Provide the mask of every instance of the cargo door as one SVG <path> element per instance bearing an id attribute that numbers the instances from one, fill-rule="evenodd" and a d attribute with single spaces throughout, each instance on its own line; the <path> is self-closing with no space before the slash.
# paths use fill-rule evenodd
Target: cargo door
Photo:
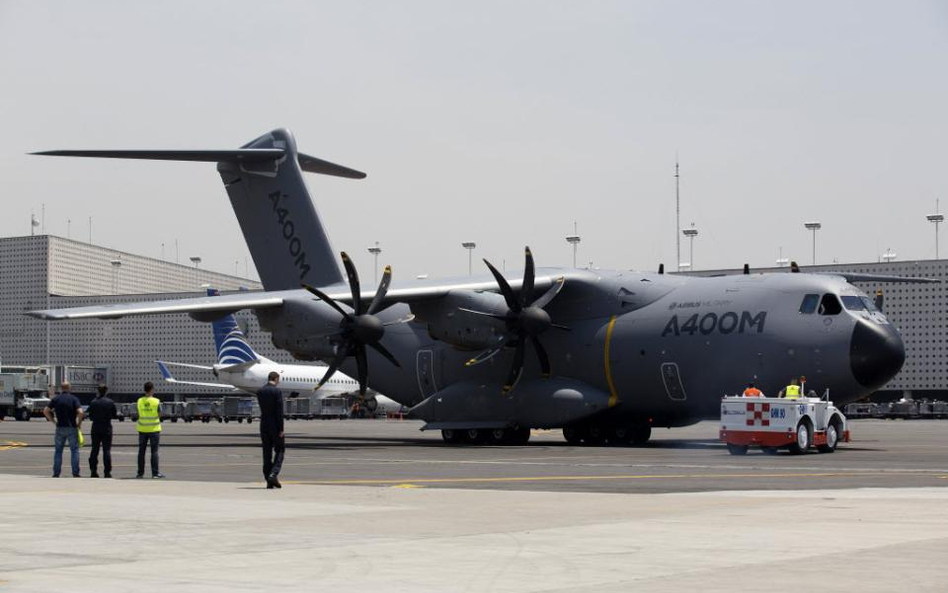
<path id="1" fill-rule="evenodd" d="M 432 350 L 419 350 L 416 356 L 417 377 L 420 393 L 423 400 L 439 390 L 438 389 L 434 375 L 434 354 Z"/>

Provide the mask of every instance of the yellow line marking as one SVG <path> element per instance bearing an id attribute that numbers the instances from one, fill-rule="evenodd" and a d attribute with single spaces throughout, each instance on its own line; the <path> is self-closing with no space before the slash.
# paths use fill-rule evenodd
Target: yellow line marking
<path id="1" fill-rule="evenodd" d="M 285 482 L 283 483 L 306 485 L 404 485 L 454 483 L 479 483 L 581 481 L 683 479 L 755 478 L 828 478 L 878 476 L 882 475 L 893 476 L 893 474 L 882 472 L 824 472 L 820 473 L 759 473 L 737 474 L 722 473 L 690 474 L 636 474 L 614 475 L 530 476 L 502 477 L 425 478 L 408 480 L 402 479 L 355 479 L 333 480 L 302 480 Z M 900 472 L 899 477 L 907 475 Z M 920 473 L 914 475 L 928 475 Z"/>
<path id="2" fill-rule="evenodd" d="M 416 484 L 408 483 L 402 483 L 400 484 L 396 484 L 391 487 L 395 488 L 406 489 L 410 489 L 423 488 L 423 486 L 420 486 Z"/>
<path id="3" fill-rule="evenodd" d="M 617 317 L 613 315 L 608 323 L 604 342 L 604 365 L 607 384 L 609 388 L 610 394 L 608 402 L 608 407 L 614 407 L 618 401 L 618 395 L 614 384 L 611 370 L 610 355 L 610 349 L 612 336 Z"/>
<path id="4" fill-rule="evenodd" d="M 24 442 L 10 441 L 3 441 L 0 445 L 0 451 L 10 450 L 14 449 L 21 448 L 28 446 L 28 444 Z"/>

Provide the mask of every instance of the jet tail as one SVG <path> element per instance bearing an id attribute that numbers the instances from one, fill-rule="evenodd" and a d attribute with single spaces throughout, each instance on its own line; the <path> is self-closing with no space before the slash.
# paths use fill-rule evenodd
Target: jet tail
<path id="1" fill-rule="evenodd" d="M 216 162 L 220 174 L 264 287 L 270 291 L 298 288 L 303 283 L 318 287 L 342 282 L 343 278 L 331 245 L 302 177 L 302 171 L 355 179 L 365 178 L 364 173 L 298 152 L 293 135 L 287 129 L 276 129 L 252 141 L 240 149 L 228 150 L 57 150 L 32 153 L 41 155 L 136 159 Z"/>

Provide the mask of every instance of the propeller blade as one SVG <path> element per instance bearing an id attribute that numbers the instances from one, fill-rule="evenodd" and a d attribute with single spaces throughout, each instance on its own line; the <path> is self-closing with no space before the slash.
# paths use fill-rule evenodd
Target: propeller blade
<path id="1" fill-rule="evenodd" d="M 341 255 L 350 287 L 352 298 L 352 306 L 356 315 L 360 315 L 365 312 L 362 308 L 360 286 L 358 274 L 353 263 L 345 251 Z"/>
<path id="2" fill-rule="evenodd" d="M 395 357 L 383 346 L 379 343 L 375 342 L 368 345 L 371 347 L 384 357 L 396 367 L 401 368 L 401 366 Z"/>
<path id="3" fill-rule="evenodd" d="M 366 392 L 367 384 L 368 368 L 366 356 L 365 345 L 363 344 L 355 344 L 355 356 L 357 364 L 357 370 L 359 386 L 359 393 L 364 396 Z"/>
<path id="4" fill-rule="evenodd" d="M 517 341 L 517 342 L 512 365 L 506 381 L 502 389 L 502 394 L 506 394 L 512 390 L 519 379 L 522 372 L 525 346 L 525 342 L 521 339 Z"/>
<path id="5" fill-rule="evenodd" d="M 476 366 L 492 358 L 504 349 L 508 338 L 506 336 L 502 336 L 494 346 L 483 351 L 479 354 L 465 363 L 465 366 Z"/>
<path id="6" fill-rule="evenodd" d="M 380 284 L 376 293 L 367 311 L 367 314 L 375 314 L 381 307 L 390 285 L 392 273 L 391 266 L 387 265 L 384 270 Z"/>
<path id="7" fill-rule="evenodd" d="M 315 391 L 322 387 L 335 373 L 347 357 L 347 351 L 343 351 L 343 353 L 336 356 L 329 366 L 326 372 L 314 389 Z"/>
<path id="8" fill-rule="evenodd" d="M 535 281 L 535 266 L 533 256 L 528 245 L 525 249 L 525 266 L 523 282 L 521 290 L 521 303 L 524 308 L 532 301 Z"/>
<path id="9" fill-rule="evenodd" d="M 349 320 L 351 319 L 351 315 L 341 308 L 338 303 L 337 303 L 327 295 L 321 291 L 307 284 L 302 284 L 303 288 L 316 296 L 321 300 L 330 306 L 342 315 L 345 319 Z"/>
<path id="10" fill-rule="evenodd" d="M 549 289 L 540 297 L 532 303 L 532 305 L 541 309 L 545 308 L 557 295 L 563 287 L 565 283 L 565 278 L 563 277 L 554 280 L 553 286 Z"/>
<path id="11" fill-rule="evenodd" d="M 540 365 L 543 378 L 549 378 L 551 375 L 551 367 L 548 354 L 537 337 L 531 336 L 530 338 L 537 355 Z"/>
<path id="12" fill-rule="evenodd" d="M 500 315 L 492 313 L 479 311 L 462 307 L 458 307 L 459 310 L 462 311 L 481 316 L 489 317 L 495 319 L 503 321 L 511 321 L 516 319 L 506 315 Z"/>
<path id="13" fill-rule="evenodd" d="M 519 312 L 522 308 L 520 304 L 517 300 L 509 284 L 503 276 L 485 259 L 483 260 L 496 280 L 509 309 L 515 312 Z"/>
<path id="14" fill-rule="evenodd" d="M 383 327 L 405 323 L 412 321 L 416 318 L 414 314 L 410 314 L 402 318 L 396 320 L 383 323 Z"/>

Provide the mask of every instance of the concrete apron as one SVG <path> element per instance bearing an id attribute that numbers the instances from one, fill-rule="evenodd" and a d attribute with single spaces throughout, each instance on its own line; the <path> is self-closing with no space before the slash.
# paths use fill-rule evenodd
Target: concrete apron
<path id="1" fill-rule="evenodd" d="M 63 479 L 0 475 L 0 591 L 216 591 L 293 589 L 331 591 L 567 591 L 595 587 L 595 591 L 732 591 L 741 589 L 787 587 L 889 592 L 910 583 L 913 591 L 944 590 L 948 552 L 948 488 L 869 489 L 648 494 L 611 494 L 301 485 L 268 491 L 260 484 Z"/>

